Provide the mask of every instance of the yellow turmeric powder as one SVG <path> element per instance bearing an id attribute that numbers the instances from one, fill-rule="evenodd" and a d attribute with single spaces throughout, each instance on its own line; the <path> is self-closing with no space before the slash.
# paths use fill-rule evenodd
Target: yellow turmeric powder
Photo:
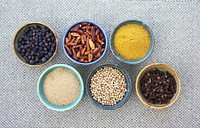
<path id="1" fill-rule="evenodd" d="M 144 57 L 148 51 L 150 47 L 150 38 L 147 30 L 142 26 L 135 24 L 128 24 L 119 28 L 116 32 L 114 36 L 114 47 L 117 53 L 124 58 L 128 60 L 134 60 L 139 59 Z"/>

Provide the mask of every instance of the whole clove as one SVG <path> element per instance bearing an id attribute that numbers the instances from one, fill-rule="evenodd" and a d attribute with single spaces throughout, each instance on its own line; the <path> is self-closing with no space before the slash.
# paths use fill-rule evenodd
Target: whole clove
<path id="1" fill-rule="evenodd" d="M 146 72 L 143 76 L 140 81 L 140 89 L 141 93 L 147 102 L 149 102 L 153 104 L 166 104 L 170 102 L 170 101 L 173 97 L 176 92 L 176 89 L 177 85 L 175 78 L 167 71 L 162 71 L 156 68 L 154 68 Z"/>

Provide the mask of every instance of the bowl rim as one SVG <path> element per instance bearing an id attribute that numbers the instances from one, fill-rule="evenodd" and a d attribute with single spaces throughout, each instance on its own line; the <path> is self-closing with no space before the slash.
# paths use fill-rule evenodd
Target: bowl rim
<path id="1" fill-rule="evenodd" d="M 69 65 L 65 64 L 57 64 L 53 65 L 44 70 L 40 76 L 39 77 L 37 84 L 37 94 L 39 98 L 43 105 L 47 107 L 49 109 L 59 111 L 64 111 L 69 110 L 75 107 L 81 100 L 83 96 L 84 92 L 84 83 L 82 77 L 78 71 L 73 67 Z M 63 67 L 73 72 L 76 76 L 79 81 L 80 85 L 79 83 L 80 87 L 80 92 L 78 96 L 75 101 L 74 101 L 71 103 L 69 103 L 73 105 L 69 106 L 63 106 L 66 108 L 54 108 L 56 107 L 57 106 L 53 104 L 51 105 L 56 106 L 54 107 L 52 107 L 48 105 L 44 102 L 44 100 L 41 96 L 40 86 L 44 86 L 40 84 L 41 80 L 44 76 L 49 70 L 54 69 L 54 70 L 58 68 L 63 68 Z M 51 103 L 47 100 L 50 104 L 51 104 Z"/>
<path id="2" fill-rule="evenodd" d="M 175 103 L 180 95 L 181 89 L 181 85 L 180 78 L 176 71 L 171 67 L 168 65 L 164 63 L 154 63 L 149 65 L 148 65 L 143 68 L 139 73 L 136 79 L 135 87 L 137 95 L 142 103 L 147 106 L 154 109 L 163 109 L 168 107 Z M 172 75 L 173 75 L 176 80 L 177 84 L 177 90 L 175 94 L 174 93 L 174 98 L 172 98 L 168 104 L 164 104 L 161 106 L 157 106 L 153 104 L 151 104 L 144 100 L 143 95 L 142 97 L 140 92 L 139 85 L 139 81 L 142 76 L 143 73 L 147 71 L 146 70 L 149 68 L 153 68 L 151 67 L 161 67 L 165 69 L 167 71 L 169 71 L 173 73 Z"/>
<path id="3" fill-rule="evenodd" d="M 56 34 L 51 27 L 50 28 L 47 24 L 40 22 L 27 22 L 27 23 L 23 25 L 19 28 L 18 29 L 15 33 L 14 40 L 13 38 L 12 48 L 17 59 L 22 63 L 27 66 L 32 67 L 39 67 L 44 65 L 50 62 L 55 56 L 57 52 L 58 48 L 58 39 Z M 53 34 L 55 38 L 56 47 L 54 52 L 52 56 L 44 63 L 32 65 L 27 63 L 22 60 L 21 59 L 18 55 L 18 53 L 15 48 L 16 40 L 16 39 L 18 35 L 21 31 L 23 29 L 30 25 L 38 25 L 36 24 L 42 25 L 48 28 Z"/>
<path id="4" fill-rule="evenodd" d="M 153 33 L 153 32 L 149 26 L 143 22 L 138 20 L 125 20 L 127 21 L 120 22 L 112 31 L 110 37 L 109 46 L 113 55 L 120 61 L 128 64 L 138 64 L 143 62 L 147 59 L 149 58 L 152 53 L 154 49 L 155 43 L 155 39 Z M 114 48 L 112 44 L 113 44 L 113 42 L 114 36 L 117 30 L 121 27 L 127 24 L 136 24 L 142 26 L 148 31 L 150 38 L 150 47 L 145 56 L 142 58 L 135 60 L 127 60 L 119 55 L 117 53 Z"/>
<path id="5" fill-rule="evenodd" d="M 91 71 L 87 78 L 85 86 L 86 86 L 86 92 L 88 96 L 89 101 L 95 106 L 101 109 L 106 110 L 113 110 L 117 109 L 121 107 L 127 102 L 131 95 L 132 94 L 133 86 L 131 82 L 131 80 L 127 72 L 118 65 L 119 64 L 105 63 L 107 64 L 103 64 L 98 66 Z M 90 88 L 90 84 L 89 86 L 92 77 L 96 71 L 102 68 L 103 67 L 112 67 L 119 70 L 124 76 L 126 80 L 126 85 L 127 83 L 126 87 L 127 91 L 125 93 L 124 97 L 118 102 L 114 105 L 110 106 L 105 106 L 101 104 L 95 100 L 93 98 L 91 95 Z"/>
<path id="6" fill-rule="evenodd" d="M 80 20 L 76 21 L 76 22 L 72 24 L 68 27 L 67 28 L 64 33 L 64 35 L 62 39 L 62 45 L 65 56 L 67 56 L 68 59 L 75 63 L 79 65 L 81 65 L 85 66 L 93 64 L 101 60 L 105 55 L 108 48 L 108 39 L 107 35 L 105 31 L 98 23 L 91 20 Z M 86 63 L 80 62 L 75 60 L 71 57 L 70 57 L 66 51 L 65 46 L 65 39 L 70 29 L 77 24 L 82 23 L 84 22 L 88 22 L 93 24 L 97 26 L 102 32 L 105 38 L 105 47 L 103 52 L 99 58 L 94 61 Z"/>

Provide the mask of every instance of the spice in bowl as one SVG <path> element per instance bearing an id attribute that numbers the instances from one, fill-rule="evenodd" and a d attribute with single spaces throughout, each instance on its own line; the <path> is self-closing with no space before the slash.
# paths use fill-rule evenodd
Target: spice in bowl
<path id="1" fill-rule="evenodd" d="M 136 24 L 127 24 L 123 25 L 117 29 L 114 35 L 113 44 L 114 42 L 114 48 L 118 55 L 119 55 L 123 58 L 127 60 L 137 60 L 142 58 L 145 57 L 150 47 L 150 36 L 148 32 L 145 28 L 146 27 Z"/>
<path id="2" fill-rule="evenodd" d="M 49 102 L 55 105 L 60 106 L 64 106 L 73 102 L 76 100 L 80 92 L 80 85 L 78 79 L 75 74 L 71 71 L 63 68 L 57 68 L 48 74 L 45 79 L 43 85 L 43 91 L 45 96 Z"/>
<path id="3" fill-rule="evenodd" d="M 177 90 L 177 84 L 175 79 L 172 74 L 171 74 L 167 71 L 162 71 L 156 68 L 154 68 L 146 72 L 143 76 L 140 81 L 140 90 L 142 95 L 145 99 L 148 102 L 154 104 L 165 104 L 169 103 L 174 96 Z"/>
<path id="4" fill-rule="evenodd" d="M 127 85 L 125 80 L 125 76 L 117 69 L 112 67 L 104 67 L 100 69 L 92 76 L 90 83 L 90 88 L 91 94 L 94 100 L 105 106 L 111 106 L 116 104 L 123 99 L 127 90 Z"/>
<path id="5" fill-rule="evenodd" d="M 29 65 L 38 65 L 46 63 L 49 60 L 53 57 L 56 50 L 56 38 L 51 29 L 46 26 L 42 24 L 38 23 L 30 23 L 26 25 L 19 30 L 15 38 L 15 41 L 14 48 L 17 55 L 22 61 Z"/>
<path id="6" fill-rule="evenodd" d="M 83 63 L 87 63 L 92 62 L 100 58 L 104 51 L 105 45 L 105 37 L 103 33 L 99 27 L 89 22 L 83 22 L 75 25 L 70 29 L 65 38 L 65 42 L 64 46 L 67 53 L 73 60 Z"/>

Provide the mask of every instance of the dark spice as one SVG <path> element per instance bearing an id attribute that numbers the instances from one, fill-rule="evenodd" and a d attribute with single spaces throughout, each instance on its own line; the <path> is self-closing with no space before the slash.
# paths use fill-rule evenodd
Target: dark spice
<path id="1" fill-rule="evenodd" d="M 146 100 L 148 102 L 155 104 L 165 104 L 169 102 L 173 97 L 176 92 L 176 82 L 174 77 L 167 71 L 161 71 L 155 67 L 144 74 L 140 81 L 140 89 L 143 96 Z"/>
<path id="2" fill-rule="evenodd" d="M 24 30 L 23 34 L 19 39 L 17 45 L 17 52 L 24 58 L 25 62 L 32 65 L 37 64 L 46 63 L 44 62 L 48 61 L 55 51 L 56 47 L 56 41 L 53 33 L 50 29 L 45 26 L 36 25 L 34 26 L 29 26 Z"/>
<path id="3" fill-rule="evenodd" d="M 95 25 L 88 22 L 85 22 L 77 24 L 71 28 L 66 36 L 65 41 L 65 47 L 66 51 L 70 57 L 72 57 L 74 60 L 85 63 L 91 62 L 99 58 L 102 54 L 104 50 L 105 44 L 105 38 L 100 28 Z"/>

